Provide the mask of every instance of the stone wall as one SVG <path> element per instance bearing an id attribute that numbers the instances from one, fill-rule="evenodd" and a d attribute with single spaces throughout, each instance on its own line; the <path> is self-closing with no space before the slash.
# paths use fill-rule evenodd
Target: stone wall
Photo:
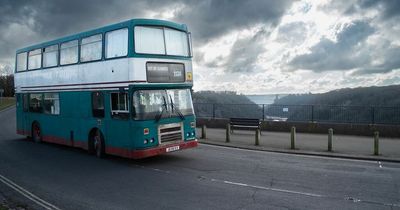
<path id="1" fill-rule="evenodd" d="M 400 125 L 387 125 L 373 124 L 375 125 L 367 124 L 336 124 L 332 123 L 300 122 L 282 122 L 266 121 L 262 123 L 262 130 L 269 131 L 286 132 L 290 132 L 290 127 L 295 126 L 297 132 L 310 133 L 316 133 L 323 134 L 328 133 L 329 128 L 334 128 L 334 134 L 354 135 L 363 136 L 373 136 L 374 131 L 379 131 L 379 136 L 385 137 L 400 138 Z M 229 119 L 220 119 L 198 118 L 197 121 L 197 127 L 201 126 L 205 124 L 208 128 L 226 128 L 227 123 L 229 123 Z"/>

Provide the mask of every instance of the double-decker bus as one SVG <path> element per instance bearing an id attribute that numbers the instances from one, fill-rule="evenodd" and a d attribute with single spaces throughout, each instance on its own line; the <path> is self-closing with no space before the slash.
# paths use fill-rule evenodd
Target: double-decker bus
<path id="1" fill-rule="evenodd" d="M 127 21 L 84 32 L 17 50 L 16 54 L 15 83 L 17 104 L 16 108 L 17 122 L 17 133 L 29 137 L 36 142 L 48 142 L 82 148 L 99 157 L 109 154 L 135 159 L 153 156 L 197 146 L 194 114 L 191 93 L 193 83 L 191 38 L 186 25 L 161 20 L 133 19 Z"/>

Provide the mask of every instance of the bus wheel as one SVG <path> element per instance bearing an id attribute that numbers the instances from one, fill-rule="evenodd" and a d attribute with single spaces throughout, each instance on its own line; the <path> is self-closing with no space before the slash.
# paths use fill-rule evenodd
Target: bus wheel
<path id="1" fill-rule="evenodd" d="M 103 158 L 105 155 L 105 147 L 104 140 L 103 136 L 99 130 L 98 130 L 94 133 L 93 138 L 93 147 L 95 154 L 98 158 Z"/>
<path id="2" fill-rule="evenodd" d="M 43 140 L 42 139 L 41 131 L 39 123 L 35 122 L 34 124 L 33 122 L 32 129 L 32 140 L 37 143 L 39 143 Z"/>

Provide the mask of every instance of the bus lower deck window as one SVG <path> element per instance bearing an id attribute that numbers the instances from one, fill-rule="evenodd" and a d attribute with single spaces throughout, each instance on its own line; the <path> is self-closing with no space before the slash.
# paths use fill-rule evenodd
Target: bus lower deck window
<path id="1" fill-rule="evenodd" d="M 110 94 L 111 102 L 111 113 L 113 117 L 126 119 L 127 118 L 129 117 L 128 104 L 128 94 L 124 92 L 125 93 L 112 93 Z"/>
<path id="2" fill-rule="evenodd" d="M 49 114 L 58 115 L 60 112 L 59 95 L 58 93 L 45 93 L 44 96 L 44 113 Z"/>
<path id="3" fill-rule="evenodd" d="M 29 111 L 34 112 L 42 113 L 43 112 L 42 99 L 42 94 L 30 94 L 29 109 Z"/>

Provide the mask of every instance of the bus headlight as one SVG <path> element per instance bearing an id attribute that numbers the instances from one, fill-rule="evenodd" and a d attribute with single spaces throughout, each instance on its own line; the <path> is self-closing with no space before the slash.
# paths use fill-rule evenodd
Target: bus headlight
<path id="1" fill-rule="evenodd" d="M 193 79 L 192 72 L 187 72 L 186 75 L 186 81 L 192 81 Z"/>

